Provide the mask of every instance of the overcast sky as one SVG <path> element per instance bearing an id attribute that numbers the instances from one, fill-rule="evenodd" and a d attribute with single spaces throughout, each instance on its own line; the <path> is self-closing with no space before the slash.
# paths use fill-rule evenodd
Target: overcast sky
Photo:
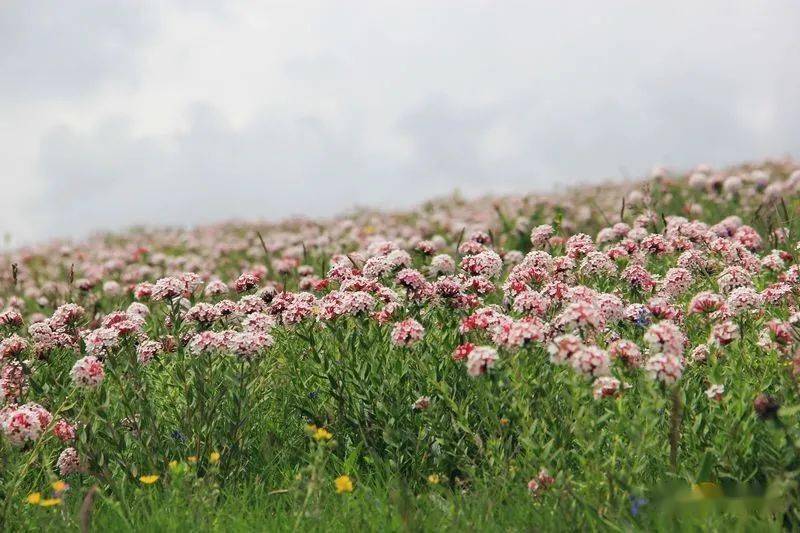
<path id="1" fill-rule="evenodd" d="M 655 163 L 683 167 L 703 162 L 720 164 L 768 156 L 800 155 L 800 1 L 702 1 L 505 2 L 497 1 L 308 2 L 194 1 L 5 0 L 0 7 L 0 230 L 11 235 L 13 245 L 59 236 L 81 236 L 94 229 L 117 229 L 138 223 L 187 225 L 232 218 L 280 218 L 291 214 L 330 215 L 357 205 L 400 207 L 457 189 L 467 193 L 545 190 L 577 182 L 646 173 Z"/>

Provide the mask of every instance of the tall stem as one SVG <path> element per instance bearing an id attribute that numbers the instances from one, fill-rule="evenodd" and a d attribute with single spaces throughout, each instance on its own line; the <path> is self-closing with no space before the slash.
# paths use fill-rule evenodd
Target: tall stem
<path id="1" fill-rule="evenodd" d="M 680 438 L 680 429 L 682 410 L 680 391 L 679 386 L 673 386 L 671 397 L 670 422 L 670 431 L 669 435 L 670 445 L 670 463 L 673 473 L 677 473 L 678 467 L 678 450 Z"/>

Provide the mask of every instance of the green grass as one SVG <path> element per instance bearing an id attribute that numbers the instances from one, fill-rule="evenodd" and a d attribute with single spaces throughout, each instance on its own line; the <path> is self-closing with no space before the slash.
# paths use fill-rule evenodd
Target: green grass
<path id="1" fill-rule="evenodd" d="M 30 349 L 23 357 L 30 385 L 23 400 L 40 402 L 56 417 L 79 423 L 76 447 L 85 460 L 86 472 L 64 477 L 71 486 L 60 505 L 43 507 L 25 502 L 29 493 L 51 496 L 50 483 L 60 477 L 54 463 L 64 447 L 50 432 L 18 449 L 0 439 L 0 523 L 5 531 L 80 530 L 87 520 L 96 531 L 652 531 L 768 531 L 799 528 L 800 399 L 789 356 L 757 344 L 771 317 L 786 320 L 793 311 L 790 301 L 769 305 L 736 319 L 743 336 L 729 345 L 712 349 L 708 362 L 689 364 L 676 386 L 651 381 L 643 370 L 615 363 L 613 375 L 631 386 L 617 398 L 593 399 L 591 382 L 568 367 L 551 364 L 546 344 L 534 342 L 517 349 L 501 348 L 497 365 L 484 376 L 472 377 L 450 356 L 460 343 L 492 344 L 487 334 L 458 332 L 458 324 L 469 313 L 443 304 L 421 304 L 403 295 L 396 320 L 412 316 L 426 328 L 424 340 L 409 348 L 390 343 L 391 323 L 382 325 L 366 316 L 343 317 L 322 326 L 311 321 L 273 329 L 274 346 L 249 361 L 226 352 L 196 356 L 183 344 L 145 366 L 137 363 L 135 341 L 128 337 L 105 357 L 106 381 L 96 390 L 75 388 L 68 374 L 82 350 L 62 346 L 37 355 Z M 779 214 L 766 216 L 756 200 L 736 198 L 724 202 L 668 183 L 654 192 L 653 212 L 678 213 L 691 201 L 702 205 L 708 223 L 738 213 L 765 235 Z M 178 303 L 153 302 L 143 331 L 152 339 L 183 339 L 204 328 L 184 321 Z M 498 250 L 530 247 L 509 221 L 526 214 L 532 225 L 560 221 L 577 206 L 504 213 L 493 234 Z M 109 297 L 96 288 L 73 297 L 91 313 L 67 332 L 131 304 L 130 294 Z M 36 286 L 70 271 L 65 259 L 43 254 L 29 259 L 20 283 Z M 209 259 L 216 274 L 234 280 L 243 267 L 264 261 L 256 246 Z M 584 340 L 606 347 L 616 335 L 644 345 L 645 326 L 619 321 L 604 331 L 586 331 Z M 617 277 L 588 277 L 578 271 L 574 282 L 617 294 L 632 304 L 648 299 Z M 691 348 L 707 341 L 713 320 L 692 314 L 681 323 Z M 715 272 L 697 273 L 690 289 L 673 303 L 683 310 L 696 292 L 717 289 Z M 782 407 L 773 420 L 757 416 L 752 403 L 760 393 L 771 393 Z M 660 275 L 675 265 L 679 253 L 648 258 L 647 270 Z M 329 250 L 304 250 L 304 261 L 324 276 Z M 554 485 L 533 495 L 526 485 L 545 467 L 555 479 Z M 520 318 L 503 305 L 502 278 L 482 302 Z M 577 230 L 594 234 L 614 211 L 586 220 Z M 353 493 L 337 494 L 333 480 L 347 474 L 356 484 Z M 705 392 L 711 382 L 726 385 L 722 401 L 709 400 Z M 753 277 L 758 290 L 777 281 L 777 274 L 764 271 Z M 25 295 L 28 309 L 52 314 L 56 305 L 40 304 Z M 333 439 L 315 441 L 308 424 L 327 429 Z M 431 406 L 422 412 L 410 408 L 421 395 L 431 396 Z M 293 274 L 279 280 L 296 292 L 299 278 Z M 788 198 L 783 213 L 798 211 L 798 198 Z M 424 272 L 428 258 L 413 254 L 414 266 Z M 204 253 L 195 249 L 168 248 L 171 255 Z M 453 255 L 461 236 L 450 235 L 447 251 Z M 658 216 L 648 226 L 656 234 L 664 230 Z M 141 483 L 142 475 L 159 475 L 155 484 Z M 800 225 L 787 217 L 780 223 L 799 231 Z M 237 323 L 216 323 L 215 331 L 235 327 Z M 3 297 L 26 293 L 15 285 Z M 628 208 L 626 221 L 642 213 Z M 191 304 L 207 299 L 193 294 Z M 795 252 L 790 242 L 779 249 Z M 4 338 L 15 329 L 4 326 Z"/>
<path id="2" fill-rule="evenodd" d="M 781 531 L 780 509 L 786 504 L 758 498 L 740 496 L 711 500 L 695 500 L 685 493 L 640 505 L 636 516 L 631 514 L 631 509 L 613 510 L 594 507 L 567 494 L 534 502 L 524 491 L 515 490 L 498 480 L 493 487 L 481 487 L 466 493 L 454 492 L 446 487 L 436 487 L 416 495 L 398 483 L 387 487 L 360 487 L 352 494 L 340 495 L 327 491 L 303 512 L 291 492 L 270 493 L 261 485 L 239 487 L 212 496 L 208 493 L 188 494 L 184 491 L 141 489 L 132 494 L 125 512 L 115 503 L 98 497 L 90 516 L 92 528 L 99 531 L 179 531 L 196 530 L 222 532 L 241 531 L 522 531 L 573 531 L 577 530 L 624 531 Z M 32 508 L 19 517 L 21 523 L 9 524 L 11 530 L 50 531 L 79 530 L 81 501 L 68 499 L 63 510 Z M 55 516 L 62 512 L 72 518 L 65 522 Z"/>

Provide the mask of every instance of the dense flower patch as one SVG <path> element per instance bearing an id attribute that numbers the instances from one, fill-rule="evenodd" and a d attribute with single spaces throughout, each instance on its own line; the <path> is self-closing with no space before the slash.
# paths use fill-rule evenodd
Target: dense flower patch
<path id="1" fill-rule="evenodd" d="M 124 498 L 126 484 L 166 485 L 189 465 L 202 482 L 230 483 L 259 477 L 277 485 L 297 482 L 303 510 L 320 479 L 342 496 L 360 489 L 358 480 L 396 474 L 420 489 L 433 484 L 467 491 L 481 479 L 503 477 L 531 493 L 533 506 L 557 498 L 588 498 L 604 508 L 625 509 L 636 500 L 636 514 L 654 489 L 673 480 L 760 489 L 780 484 L 782 497 L 797 496 L 797 391 L 800 266 L 798 207 L 799 172 L 791 162 L 772 162 L 722 171 L 699 167 L 683 178 L 660 171 L 646 184 L 582 189 L 563 197 L 518 196 L 469 202 L 456 198 L 433 202 L 407 214 L 360 213 L 327 221 L 294 220 L 275 225 L 230 224 L 191 230 L 139 231 L 21 249 L 0 257 L 3 310 L 0 314 L 0 419 L 4 520 L 9 509 L 50 481 L 67 480 L 53 498 L 29 500 L 53 502 L 97 484 L 113 498 Z"/>

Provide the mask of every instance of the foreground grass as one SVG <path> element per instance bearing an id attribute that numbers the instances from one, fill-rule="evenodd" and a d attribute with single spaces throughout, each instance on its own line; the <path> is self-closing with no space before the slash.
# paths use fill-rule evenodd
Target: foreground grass
<path id="1" fill-rule="evenodd" d="M 657 501 L 632 501 L 618 509 L 599 508 L 566 494 L 535 502 L 522 490 L 513 490 L 501 483 L 466 493 L 459 493 L 438 485 L 416 495 L 398 483 L 388 487 L 359 487 L 353 493 L 341 495 L 324 490 L 307 506 L 298 505 L 294 491 L 271 491 L 259 486 L 242 487 L 219 494 L 214 491 L 191 495 L 182 490 L 137 489 L 125 507 L 98 494 L 89 512 L 80 510 L 84 502 L 76 497 L 57 510 L 29 507 L 15 524 L 9 524 L 9 531 L 80 531 L 82 518 L 89 518 L 92 531 L 207 531 L 224 532 L 247 531 L 419 531 L 573 531 L 577 530 L 640 531 L 779 531 L 785 527 L 777 517 L 785 503 L 768 497 L 726 496 L 703 498 L 696 492 L 672 490 L 670 495 Z"/>

